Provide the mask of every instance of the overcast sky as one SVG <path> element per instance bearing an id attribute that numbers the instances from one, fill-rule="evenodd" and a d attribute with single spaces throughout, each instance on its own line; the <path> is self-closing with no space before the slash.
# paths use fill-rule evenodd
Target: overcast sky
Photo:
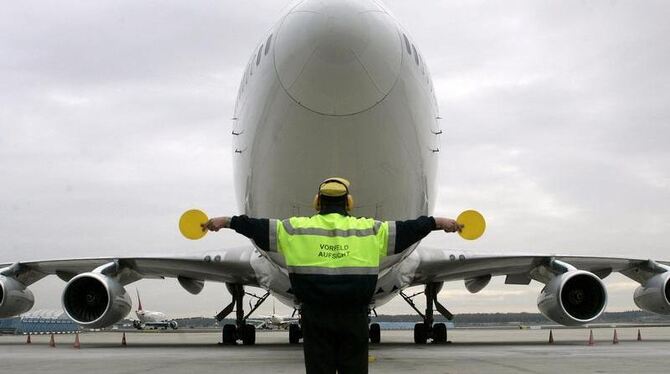
<path id="1" fill-rule="evenodd" d="M 180 236 L 176 223 L 183 210 L 198 206 L 212 215 L 238 213 L 233 194 L 230 129 L 238 83 L 251 53 L 288 2 L 261 0 L 230 1 L 49 1 L 3 1 L 0 22 L 0 263 L 33 259 L 197 253 L 247 242 L 230 231 L 191 243 Z M 464 209 L 477 208 L 487 217 L 489 229 L 483 238 L 472 243 L 434 232 L 425 243 L 487 253 L 532 252 L 670 259 L 670 74 L 670 3 L 666 1 L 387 1 L 387 5 L 413 37 L 432 73 L 444 129 L 439 180 L 440 194 L 435 214 L 455 216 Z M 500 278 L 479 294 L 470 295 L 460 282 L 447 285 L 440 298 L 454 313 L 474 312 L 537 311 L 535 300 L 541 286 L 504 286 Z M 138 282 L 147 309 L 162 310 L 174 316 L 214 315 L 231 299 L 223 284 L 208 283 L 200 296 L 191 296 L 171 280 Z M 610 311 L 633 309 L 634 283 L 614 274 L 606 280 L 610 293 Z M 61 280 L 48 278 L 31 287 L 37 298 L 35 309 L 60 309 Z M 381 313 L 408 313 L 412 311 L 400 298 L 377 310 Z M 271 312 L 269 302 L 260 312 Z"/>

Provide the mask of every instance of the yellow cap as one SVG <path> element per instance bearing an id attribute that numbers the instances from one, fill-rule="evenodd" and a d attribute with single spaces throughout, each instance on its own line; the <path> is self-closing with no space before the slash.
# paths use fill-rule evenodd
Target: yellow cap
<path id="1" fill-rule="evenodd" d="M 320 185 L 319 190 L 319 195 L 334 197 L 338 197 L 347 195 L 349 191 L 350 182 L 344 178 L 334 177 L 325 179 Z"/>

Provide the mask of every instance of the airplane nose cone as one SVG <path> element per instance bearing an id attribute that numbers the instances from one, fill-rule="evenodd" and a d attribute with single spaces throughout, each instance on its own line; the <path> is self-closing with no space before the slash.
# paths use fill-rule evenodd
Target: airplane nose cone
<path id="1" fill-rule="evenodd" d="M 299 104 L 315 112 L 330 115 L 349 115 L 365 111 L 383 100 L 393 87 L 400 72 L 402 53 L 400 36 L 393 19 L 381 8 L 371 0 L 354 0 L 322 1 L 315 0 L 302 2 L 285 17 L 278 32 L 275 50 L 275 64 L 280 82 L 287 93 Z"/>

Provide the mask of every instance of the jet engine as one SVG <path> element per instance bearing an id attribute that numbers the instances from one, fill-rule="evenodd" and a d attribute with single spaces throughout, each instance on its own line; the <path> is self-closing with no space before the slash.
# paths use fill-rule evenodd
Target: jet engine
<path id="1" fill-rule="evenodd" d="M 31 309 L 34 304 L 34 297 L 31 291 L 19 281 L 13 278 L 0 275 L 0 318 L 14 317 Z"/>
<path id="2" fill-rule="evenodd" d="M 63 307 L 68 316 L 77 323 L 88 328 L 101 328 L 109 326 L 123 319 L 130 311 L 132 306 L 130 297 L 122 285 L 114 279 L 99 273 L 92 272 L 77 275 L 69 281 L 64 290 L 62 298 Z"/>
<path id="3" fill-rule="evenodd" d="M 593 321 L 603 313 L 607 303 L 607 293 L 603 283 L 595 274 L 586 271 L 574 270 L 555 276 L 543 289 L 538 298 L 538 307 L 541 313 L 548 318 L 562 325 L 571 326 L 581 325 Z"/>
<path id="4" fill-rule="evenodd" d="M 670 271 L 666 271 L 665 273 L 659 274 L 651 278 L 644 284 L 636 289 L 634 293 L 634 302 L 640 309 L 660 314 L 670 314 Z"/>

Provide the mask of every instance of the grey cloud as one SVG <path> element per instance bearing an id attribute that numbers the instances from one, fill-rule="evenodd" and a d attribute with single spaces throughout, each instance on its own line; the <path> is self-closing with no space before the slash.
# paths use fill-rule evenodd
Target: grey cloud
<path id="1" fill-rule="evenodd" d="M 234 3 L 210 1 L 187 3 L 176 1 L 158 2 L 104 1 L 95 3 L 54 1 L 50 2 L 22 2 L 6 8 L 3 13 L 2 46 L 12 52 L 5 65 L 72 85 L 99 82 L 139 81 L 157 79 L 171 79 L 197 71 L 236 69 L 243 65 L 254 46 L 246 42 L 250 36 L 254 43 L 271 24 L 268 20 L 272 18 L 275 6 L 251 7 Z"/>

